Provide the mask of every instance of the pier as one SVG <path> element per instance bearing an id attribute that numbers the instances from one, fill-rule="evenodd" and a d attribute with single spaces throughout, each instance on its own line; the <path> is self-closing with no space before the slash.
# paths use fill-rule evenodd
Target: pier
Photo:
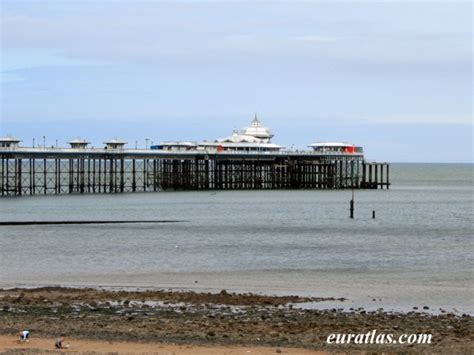
<path id="1" fill-rule="evenodd" d="M 1 196 L 12 196 L 50 194 L 111 193 L 186 190 L 303 189 L 388 189 L 390 184 L 388 163 L 377 163 L 364 161 L 363 155 L 355 152 L 347 153 L 305 151 L 301 152 L 289 151 L 264 152 L 212 151 L 170 151 L 147 149 L 56 148 L 31 148 L 10 146 L 0 148 L 1 163 L 0 180 Z"/>

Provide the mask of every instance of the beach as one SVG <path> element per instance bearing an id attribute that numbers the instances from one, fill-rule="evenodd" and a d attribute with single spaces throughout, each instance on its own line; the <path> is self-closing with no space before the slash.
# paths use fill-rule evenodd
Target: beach
<path id="1" fill-rule="evenodd" d="M 358 309 L 345 312 L 335 308 L 326 310 L 304 309 L 298 305 L 323 302 L 324 299 L 293 296 L 285 297 L 230 293 L 224 290 L 218 293 L 199 293 L 188 291 L 113 290 L 46 287 L 33 289 L 13 289 L 0 291 L 0 333 L 3 337 L 1 342 L 3 350 L 7 349 L 13 336 L 23 329 L 28 329 L 32 335 L 31 345 L 34 349 L 34 338 L 40 338 L 42 344 L 53 344 L 52 340 L 62 333 L 68 334 L 70 343 L 85 351 L 94 348 L 86 344 L 98 344 L 95 351 L 126 351 L 136 344 L 136 351 L 148 352 L 155 346 L 163 346 L 163 353 L 199 353 L 197 349 L 204 349 L 202 353 L 239 353 L 246 349 L 254 349 L 255 353 L 267 354 L 285 350 L 289 353 L 310 353 L 309 350 L 326 352 L 357 351 L 467 353 L 474 347 L 474 324 L 471 315 L 456 315 L 446 312 L 435 316 L 418 309 L 404 314 L 393 312 Z M 382 346 L 375 344 L 327 344 L 326 339 L 330 333 L 365 333 L 375 329 L 380 333 L 406 334 L 431 333 L 432 344 L 396 344 Z M 129 344 L 120 350 L 118 343 Z M 206 352 L 208 346 L 215 350 Z"/>
<path id="2" fill-rule="evenodd" d="M 165 344 L 157 342 L 153 343 L 126 342 L 116 341 L 104 341 L 77 339 L 70 339 L 71 347 L 63 352 L 74 353 L 129 353 L 134 353 L 147 354 L 154 353 L 162 355 L 231 355 L 246 355 L 251 354 L 262 355 L 266 355 L 279 353 L 291 355 L 323 355 L 327 352 L 302 349 L 284 348 L 260 347 L 222 346 L 205 346 L 175 345 Z M 36 338 L 28 343 L 19 343 L 16 336 L 0 336 L 0 352 L 10 354 L 32 354 L 49 352 L 53 352 L 53 339 L 47 338 Z"/>

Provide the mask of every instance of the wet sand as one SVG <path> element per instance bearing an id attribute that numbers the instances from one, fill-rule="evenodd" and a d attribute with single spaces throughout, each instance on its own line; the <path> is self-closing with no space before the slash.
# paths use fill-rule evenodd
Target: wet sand
<path id="1" fill-rule="evenodd" d="M 72 353 L 72 352 L 87 353 L 128 353 L 153 353 L 163 355 L 190 355 L 194 354 L 199 355 L 219 355 L 224 354 L 241 355 L 265 355 L 281 353 L 291 355 L 323 355 L 327 354 L 326 352 L 310 350 L 300 349 L 265 347 L 214 346 L 171 345 L 170 344 L 108 341 L 69 339 L 67 341 L 70 345 L 70 349 L 58 351 L 54 349 L 54 339 L 44 338 L 32 338 L 30 342 L 26 343 L 19 343 L 16 336 L 0 336 L 0 352 L 16 354 L 41 353 L 54 351 Z"/>
<path id="2" fill-rule="evenodd" d="M 299 303 L 319 302 L 327 299 L 292 296 L 281 297 L 230 293 L 224 290 L 216 294 L 185 291 L 120 291 L 49 287 L 45 288 L 0 290 L 0 334 L 13 336 L 21 329 L 30 329 L 33 339 L 53 339 L 61 333 L 65 333 L 75 341 L 70 344 L 84 344 L 84 351 L 89 351 L 87 346 L 105 346 L 103 352 L 128 351 L 126 346 L 150 349 L 157 346 L 163 346 L 176 354 L 189 352 L 195 354 L 210 348 L 220 354 L 229 351 L 242 351 L 251 348 L 262 353 L 277 353 L 277 348 L 292 353 L 298 349 L 344 352 L 366 351 L 371 352 L 405 352 L 470 353 L 474 348 L 474 327 L 472 316 L 448 314 L 432 315 L 418 311 L 403 313 L 394 313 L 382 311 L 371 312 L 361 309 L 345 312 L 337 309 L 321 310 L 297 308 Z M 374 329 L 379 333 L 406 334 L 432 333 L 433 339 L 432 344 L 418 345 L 327 345 L 325 341 L 330 333 L 366 333 Z M 122 350 L 112 350 L 118 341 L 123 346 Z"/>

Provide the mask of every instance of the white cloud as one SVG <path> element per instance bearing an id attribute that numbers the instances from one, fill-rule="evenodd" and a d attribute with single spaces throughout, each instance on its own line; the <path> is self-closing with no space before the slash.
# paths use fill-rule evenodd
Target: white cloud
<path id="1" fill-rule="evenodd" d="M 136 62 L 153 61 L 163 58 L 185 60 L 218 60 L 236 55 L 257 55 L 262 58 L 314 60 L 320 58 L 331 60 L 361 60 L 385 62 L 420 62 L 470 60 L 470 41 L 471 37 L 470 18 L 464 14 L 463 7 L 389 3 L 370 6 L 366 4 L 297 3 L 183 3 L 122 3 L 116 6 L 109 3 L 85 2 L 82 7 L 59 4 L 51 8 L 32 5 L 31 13 L 25 14 L 11 9 L 2 14 L 2 46 L 5 51 L 21 48 L 51 49 L 65 57 L 91 60 Z"/>

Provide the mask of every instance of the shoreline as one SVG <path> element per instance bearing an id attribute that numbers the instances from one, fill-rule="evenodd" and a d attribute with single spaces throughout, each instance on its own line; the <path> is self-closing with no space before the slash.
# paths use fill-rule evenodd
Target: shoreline
<path id="1" fill-rule="evenodd" d="M 474 317 L 474 310 L 470 307 L 449 305 L 437 305 L 427 301 L 423 302 L 408 302 L 396 303 L 388 301 L 386 296 L 357 295 L 353 298 L 348 295 L 335 297 L 329 292 L 325 292 L 319 296 L 313 296 L 315 293 L 308 290 L 293 292 L 287 289 L 264 289 L 260 290 L 244 289 L 237 287 L 226 287 L 225 289 L 229 292 L 237 294 L 249 294 L 261 296 L 276 297 L 298 297 L 309 300 L 300 304 L 303 309 L 318 310 L 322 311 L 334 309 L 335 308 L 344 312 L 350 312 L 354 309 L 363 309 L 369 312 L 383 310 L 384 312 L 401 314 L 413 312 L 417 312 L 428 315 L 433 315 L 452 314 L 458 316 L 466 314 Z M 0 291 L 20 289 L 18 290 L 36 290 L 46 288 L 87 290 L 94 290 L 112 292 L 145 292 L 202 293 L 219 293 L 223 288 L 211 286 L 202 286 L 197 283 L 191 286 L 169 285 L 160 287 L 156 286 L 102 284 L 83 284 L 79 283 L 51 284 L 40 283 L 36 284 L 21 283 L 0 285 Z"/>
<path id="2" fill-rule="evenodd" d="M 157 290 L 151 291 L 114 291 L 88 288 L 84 289 L 56 287 L 45 287 L 33 289 L 18 288 L 0 291 L 0 335 L 14 335 L 21 329 L 31 330 L 32 337 L 53 338 L 64 331 L 70 338 L 109 342 L 156 343 L 158 339 L 163 344 L 179 344 L 183 346 L 240 347 L 260 347 L 285 348 L 327 351 L 326 337 L 332 333 L 365 333 L 374 329 L 381 333 L 405 334 L 433 333 L 433 343 L 428 345 L 394 345 L 386 346 L 365 344 L 361 345 L 340 345 L 331 349 L 339 351 L 418 351 L 460 352 L 474 348 L 474 325 L 472 316 L 451 314 L 431 315 L 420 312 L 401 313 L 355 309 L 351 312 L 343 312 L 335 308 L 328 310 L 304 309 L 297 306 L 306 302 L 320 302 L 327 299 L 295 296 L 272 296 L 247 293 L 239 294 L 223 290 L 219 293 Z"/>

